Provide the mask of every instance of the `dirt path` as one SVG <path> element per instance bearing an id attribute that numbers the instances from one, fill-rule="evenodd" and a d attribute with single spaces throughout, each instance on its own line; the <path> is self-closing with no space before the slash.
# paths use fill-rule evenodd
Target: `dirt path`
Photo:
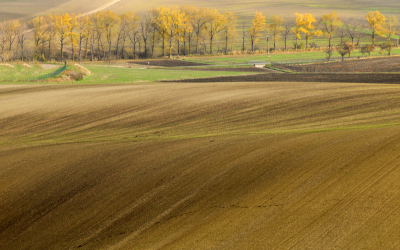
<path id="1" fill-rule="evenodd" d="M 60 65 L 48 64 L 41 64 L 41 67 L 45 70 L 51 69 L 55 69 L 60 67 Z"/>
<path id="2" fill-rule="evenodd" d="M 114 0 L 106 4 L 101 7 L 94 10 L 86 13 L 81 16 L 85 16 L 93 14 L 103 10 L 121 1 L 122 0 Z"/>

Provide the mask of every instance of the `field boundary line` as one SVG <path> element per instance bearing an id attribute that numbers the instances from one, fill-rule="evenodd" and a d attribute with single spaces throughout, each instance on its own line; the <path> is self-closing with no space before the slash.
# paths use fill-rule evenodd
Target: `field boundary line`
<path id="1" fill-rule="evenodd" d="M 79 16 L 78 17 L 90 15 L 96 13 L 105 9 L 121 1 L 122 0 L 114 0 L 106 4 L 101 7 L 89 12 L 83 14 Z"/>

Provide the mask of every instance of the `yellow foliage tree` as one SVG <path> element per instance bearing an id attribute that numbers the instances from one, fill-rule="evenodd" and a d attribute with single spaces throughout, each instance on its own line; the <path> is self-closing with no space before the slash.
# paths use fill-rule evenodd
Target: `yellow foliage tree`
<path id="1" fill-rule="evenodd" d="M 169 42 L 170 40 L 169 50 L 169 54 L 171 57 L 173 47 L 172 46 L 172 41 L 178 37 L 179 40 L 179 35 L 181 31 L 181 26 L 184 16 L 183 12 L 177 7 L 179 6 L 171 6 L 173 7 L 166 8 L 165 15 L 165 26 L 167 27 Z M 179 47 L 178 49 L 178 54 L 179 52 Z"/>
<path id="2" fill-rule="evenodd" d="M 390 40 L 391 36 L 395 35 L 398 29 L 399 25 L 397 18 L 395 16 L 389 15 L 386 21 L 385 28 L 388 35 L 388 39 Z"/>
<path id="3" fill-rule="evenodd" d="M 312 36 L 322 36 L 323 34 L 321 30 L 316 30 L 314 25 L 311 25 L 317 20 L 309 13 L 307 13 L 303 15 L 296 13 L 295 12 L 296 18 L 296 26 L 299 26 L 298 31 L 299 31 L 305 34 L 306 42 L 306 50 L 308 47 L 308 43 Z"/>
<path id="4" fill-rule="evenodd" d="M 293 33 L 295 36 L 296 39 L 295 46 L 296 51 L 298 47 L 298 40 L 301 39 L 301 30 L 302 26 L 303 14 L 300 14 L 296 12 L 295 15 L 294 27 L 291 29 Z"/>
<path id="5" fill-rule="evenodd" d="M 375 39 L 375 35 L 380 35 L 378 36 L 384 37 L 385 35 L 385 20 L 386 20 L 385 16 L 377 11 L 369 12 L 365 15 L 365 17 L 372 31 L 371 39 L 372 41 L 372 45 L 374 45 Z"/>
<path id="6" fill-rule="evenodd" d="M 61 60 L 62 62 L 64 59 L 63 50 L 65 45 L 67 44 L 67 39 L 69 38 L 69 34 L 71 30 L 72 23 L 71 22 L 71 16 L 67 13 L 68 14 L 56 15 L 55 14 L 54 21 L 54 25 L 56 32 L 58 36 L 58 40 L 60 44 Z"/>
<path id="7" fill-rule="evenodd" d="M 254 45 L 258 42 L 259 38 L 258 37 L 262 36 L 262 31 L 264 31 L 266 24 L 265 16 L 260 12 L 257 12 L 257 10 L 253 19 L 251 27 L 249 29 L 250 38 L 251 42 L 252 51 L 254 51 Z"/>
<path id="8" fill-rule="evenodd" d="M 10 20 L 6 22 L 5 27 L 5 35 L 8 42 L 8 47 L 9 51 L 12 51 L 12 46 L 17 36 L 21 25 L 18 19 L 14 20 Z"/>
<path id="9" fill-rule="evenodd" d="M 45 27 L 48 25 L 46 17 L 40 16 L 33 19 L 28 23 L 30 29 L 31 28 L 32 29 L 34 42 L 35 50 L 36 53 L 39 53 L 39 50 L 40 46 L 44 44 L 47 40 L 47 35 L 48 29 Z"/>
<path id="10" fill-rule="evenodd" d="M 226 23 L 225 21 L 224 27 L 222 33 L 222 37 L 225 41 L 225 54 L 227 54 L 228 50 L 228 43 L 231 39 L 232 43 L 236 37 L 237 32 L 236 31 L 236 25 L 237 17 L 234 13 L 228 11 L 223 13 L 223 14 L 226 18 Z"/>
<path id="11" fill-rule="evenodd" d="M 199 53 L 199 37 L 200 39 L 202 33 L 206 31 L 207 23 L 207 14 L 209 11 L 209 9 L 207 8 L 194 8 L 193 12 L 192 13 L 190 22 L 191 22 L 193 29 L 194 34 L 195 32 L 196 38 L 196 53 Z"/>
<path id="12" fill-rule="evenodd" d="M 77 45 L 78 47 L 78 40 L 77 42 L 78 36 L 78 34 L 74 32 L 77 27 L 77 17 L 74 12 L 73 14 L 70 14 L 70 24 L 71 22 L 69 33 L 69 43 L 71 44 L 72 54 L 72 60 L 75 60 L 76 50 Z"/>
<path id="13" fill-rule="evenodd" d="M 86 49 L 88 42 L 90 33 L 91 23 L 91 19 L 87 16 L 81 15 L 83 14 L 78 14 L 78 16 L 76 19 L 76 25 L 78 42 L 79 50 L 79 62 L 81 62 L 81 54 L 83 42 L 86 41 Z"/>
<path id="14" fill-rule="evenodd" d="M 285 20 L 281 17 L 274 15 L 272 17 L 268 19 L 269 22 L 267 26 L 269 31 L 273 36 L 274 48 L 275 51 L 276 49 L 276 43 L 277 39 L 279 39 L 280 35 L 279 37 L 280 31 L 283 29 L 282 25 L 284 21 Z"/>
<path id="15" fill-rule="evenodd" d="M 193 35 L 193 31 L 194 27 L 193 26 L 193 22 L 191 21 L 192 17 L 192 15 L 196 13 L 196 8 L 195 8 L 191 6 L 182 6 L 181 9 L 182 14 L 183 12 L 183 17 L 181 25 L 181 28 L 180 39 L 183 40 L 184 46 L 183 53 L 186 54 L 190 54 L 191 48 L 191 39 Z M 187 41 L 189 46 L 188 50 L 186 50 L 186 45 Z"/>
<path id="16" fill-rule="evenodd" d="M 220 13 L 219 13 L 217 9 L 212 9 L 208 11 L 207 16 L 207 24 L 206 26 L 210 41 L 210 54 L 212 54 L 213 46 L 213 40 L 216 35 L 223 30 L 227 21 L 227 20 L 226 16 Z"/>
<path id="17" fill-rule="evenodd" d="M 163 6 L 152 9 L 152 14 L 151 23 L 153 27 L 157 30 L 162 39 L 162 56 L 166 55 L 165 54 L 165 40 L 167 39 L 168 35 L 167 16 L 167 12 L 166 8 Z"/>
<path id="18" fill-rule="evenodd" d="M 114 38 L 116 34 L 115 32 L 115 28 L 119 25 L 121 20 L 117 14 L 108 10 L 109 11 L 102 12 L 100 16 L 103 30 L 105 33 L 106 38 L 108 46 L 108 56 L 109 62 L 111 59 L 111 51 L 113 38 Z"/>
<path id="19" fill-rule="evenodd" d="M 323 32 L 328 39 L 329 41 L 329 48 L 331 48 L 331 40 L 334 33 L 338 26 L 339 27 L 341 25 L 341 21 L 338 18 L 337 12 L 333 11 L 329 14 L 324 14 L 321 18 L 319 22 L 324 28 L 324 32 Z"/>

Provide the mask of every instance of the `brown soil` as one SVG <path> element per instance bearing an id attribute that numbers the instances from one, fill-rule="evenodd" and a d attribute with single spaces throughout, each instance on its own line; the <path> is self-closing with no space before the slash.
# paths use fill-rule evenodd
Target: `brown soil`
<path id="1" fill-rule="evenodd" d="M 254 72 L 273 73 L 280 73 L 280 72 L 266 68 L 245 67 L 208 67 L 206 68 L 184 68 L 180 69 L 178 68 L 178 70 L 193 70 L 210 71 L 219 71 L 238 72 Z M 173 70 L 177 70 L 177 69 L 175 69 Z"/>
<path id="2" fill-rule="evenodd" d="M 195 79 L 179 80 L 174 81 L 177 82 L 331 82 L 354 83 L 383 83 L 400 84 L 400 74 L 382 74 L 376 73 L 372 74 L 330 73 L 302 73 L 292 74 L 270 73 L 267 74 L 246 75 L 242 76 L 227 76 L 204 78 Z"/>
<path id="3" fill-rule="evenodd" d="M 191 66 L 203 66 L 208 64 L 206 64 L 196 63 L 182 60 L 166 59 L 162 60 L 152 60 L 140 61 L 136 61 L 128 62 L 134 64 L 153 66 L 168 67 L 172 67 Z"/>
<path id="4" fill-rule="evenodd" d="M 400 133 L 398 127 L 400 119 L 400 88 L 396 85 L 340 83 L 310 83 L 258 82 L 228 83 L 152 83 L 129 85 L 0 85 L 0 210 L 0 249 L 299 249 L 395 249 L 399 248 L 400 212 Z"/>
<path id="5" fill-rule="evenodd" d="M 274 66 L 284 69 L 286 69 L 297 72 L 400 72 L 400 56 L 392 56 L 394 57 L 372 58 L 368 58 L 356 60 L 352 60 L 341 62 L 335 62 L 319 63 L 303 65 L 280 65 Z"/>

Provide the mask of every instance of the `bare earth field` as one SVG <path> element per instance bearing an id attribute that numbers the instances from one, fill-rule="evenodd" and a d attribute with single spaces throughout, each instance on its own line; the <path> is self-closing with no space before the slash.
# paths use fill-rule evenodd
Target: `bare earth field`
<path id="1" fill-rule="evenodd" d="M 367 58 L 358 60 L 354 60 L 339 62 L 316 63 L 312 64 L 290 65 L 278 65 L 274 66 L 284 69 L 287 69 L 296 72 L 359 72 L 400 72 L 400 56 L 391 56 L 393 57 L 371 58 Z"/>
<path id="2" fill-rule="evenodd" d="M 0 249 L 299 249 L 396 249 L 400 248 L 400 116 L 400 86 L 383 84 L 254 82 L 240 83 L 155 83 L 136 85 L 0 85 Z"/>
<path id="3" fill-rule="evenodd" d="M 350 73 L 287 73 L 284 74 L 280 73 L 265 73 L 263 74 L 248 75 L 236 76 L 227 76 L 213 77 L 192 79 L 182 80 L 174 80 L 173 82 L 244 82 L 292 82 L 296 83 L 301 82 L 316 82 L 323 83 L 321 82 L 342 83 L 377 83 L 400 84 L 400 75 L 398 74 L 367 73 L 358 74 Z"/>

